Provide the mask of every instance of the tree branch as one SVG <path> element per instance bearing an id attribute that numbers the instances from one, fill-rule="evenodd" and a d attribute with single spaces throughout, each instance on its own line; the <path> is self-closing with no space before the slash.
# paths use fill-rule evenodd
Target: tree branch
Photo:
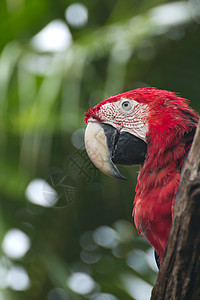
<path id="1" fill-rule="evenodd" d="M 184 165 L 181 177 L 172 225 L 170 232 L 168 241 L 157 281 L 152 291 L 151 300 L 165 300 L 174 299 L 179 300 L 189 299 L 193 300 L 200 299 L 200 120 L 199 122 L 191 149 Z"/>

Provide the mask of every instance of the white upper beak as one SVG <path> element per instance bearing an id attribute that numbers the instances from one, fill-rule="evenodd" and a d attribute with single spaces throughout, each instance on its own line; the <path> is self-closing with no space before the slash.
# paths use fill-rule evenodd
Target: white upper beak
<path id="1" fill-rule="evenodd" d="M 97 168 L 101 171 L 107 175 L 121 179 L 126 179 L 125 177 L 121 175 L 117 168 L 114 164 L 111 159 L 111 154 L 108 147 L 107 143 L 107 139 L 103 128 L 100 123 L 96 122 L 89 122 L 86 128 L 85 133 L 85 144 L 86 150 L 90 159 Z"/>

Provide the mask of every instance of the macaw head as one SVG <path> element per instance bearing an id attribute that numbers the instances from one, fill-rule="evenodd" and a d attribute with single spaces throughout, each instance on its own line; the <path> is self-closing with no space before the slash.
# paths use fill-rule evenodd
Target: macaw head
<path id="1" fill-rule="evenodd" d="M 166 150 L 167 147 L 172 147 L 180 141 L 192 139 L 198 120 L 198 114 L 189 107 L 187 100 L 176 95 L 175 93 L 163 90 L 158 90 L 154 88 L 140 88 L 111 97 L 96 105 L 95 107 L 85 114 L 85 121 L 87 125 L 85 133 L 85 144 L 88 155 L 95 166 L 105 174 L 121 179 L 127 179 L 121 175 L 115 164 L 132 165 L 141 164 L 142 166 L 152 150 L 156 153 L 157 157 Z M 192 137 L 188 137 L 193 130 Z"/>

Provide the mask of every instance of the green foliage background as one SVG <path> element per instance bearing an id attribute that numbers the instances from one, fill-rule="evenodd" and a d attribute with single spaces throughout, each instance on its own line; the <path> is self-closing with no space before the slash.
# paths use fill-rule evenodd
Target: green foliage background
<path id="1" fill-rule="evenodd" d="M 88 23 L 82 28 L 74 28 L 67 23 L 64 13 L 67 7 L 76 2 L 64 0 L 2 0 L 0 6 L 0 197 L 0 238 L 1 246 L 8 229 L 17 228 L 24 232 L 31 239 L 31 247 L 22 259 L 11 259 L 0 247 L 0 299 L 46 299 L 50 300 L 65 299 L 123 300 L 130 299 L 148 299 L 144 288 L 154 285 L 157 273 L 150 263 L 149 245 L 138 235 L 134 227 L 131 215 L 138 167 L 121 168 L 122 173 L 129 179 L 125 182 L 118 181 L 99 173 L 90 163 L 83 150 L 76 148 L 83 145 L 84 113 L 88 109 L 109 96 L 139 87 L 151 86 L 174 91 L 191 100 L 191 106 L 199 112 L 200 71 L 200 6 L 197 0 L 175 2 L 186 10 L 188 17 L 178 22 L 178 16 L 168 15 L 169 23 L 163 25 L 156 23 L 153 17 L 157 6 L 176 3 L 172 1 L 150 0 L 84 0 L 80 2 L 88 8 Z M 72 44 L 64 52 L 41 52 L 32 46 L 32 38 L 48 24 L 55 19 L 63 20 L 69 28 L 72 36 Z M 29 202 L 26 195 L 27 186 L 37 177 L 51 183 L 60 197 L 54 207 L 42 207 Z M 3 283 L 11 267 L 16 265 L 24 268 L 29 276 L 30 286 L 26 290 L 17 291 L 7 283 Z M 87 273 L 94 284 L 90 292 L 85 294 L 73 288 L 70 281 L 75 272 Z M 109 240 L 113 237 L 113 243 L 106 245 L 98 241 L 98 230 L 110 232 Z M 141 287 L 139 295 L 135 292 Z M 163 6 L 167 14 L 167 7 Z"/>

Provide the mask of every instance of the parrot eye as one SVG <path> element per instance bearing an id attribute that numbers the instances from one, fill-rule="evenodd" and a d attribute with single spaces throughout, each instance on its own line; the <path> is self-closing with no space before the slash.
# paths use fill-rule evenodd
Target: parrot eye
<path id="1" fill-rule="evenodd" d="M 130 102 L 131 101 L 126 101 L 128 100 L 124 101 L 123 101 L 121 105 L 123 109 L 123 110 L 128 111 L 132 108 L 132 106 Z"/>

